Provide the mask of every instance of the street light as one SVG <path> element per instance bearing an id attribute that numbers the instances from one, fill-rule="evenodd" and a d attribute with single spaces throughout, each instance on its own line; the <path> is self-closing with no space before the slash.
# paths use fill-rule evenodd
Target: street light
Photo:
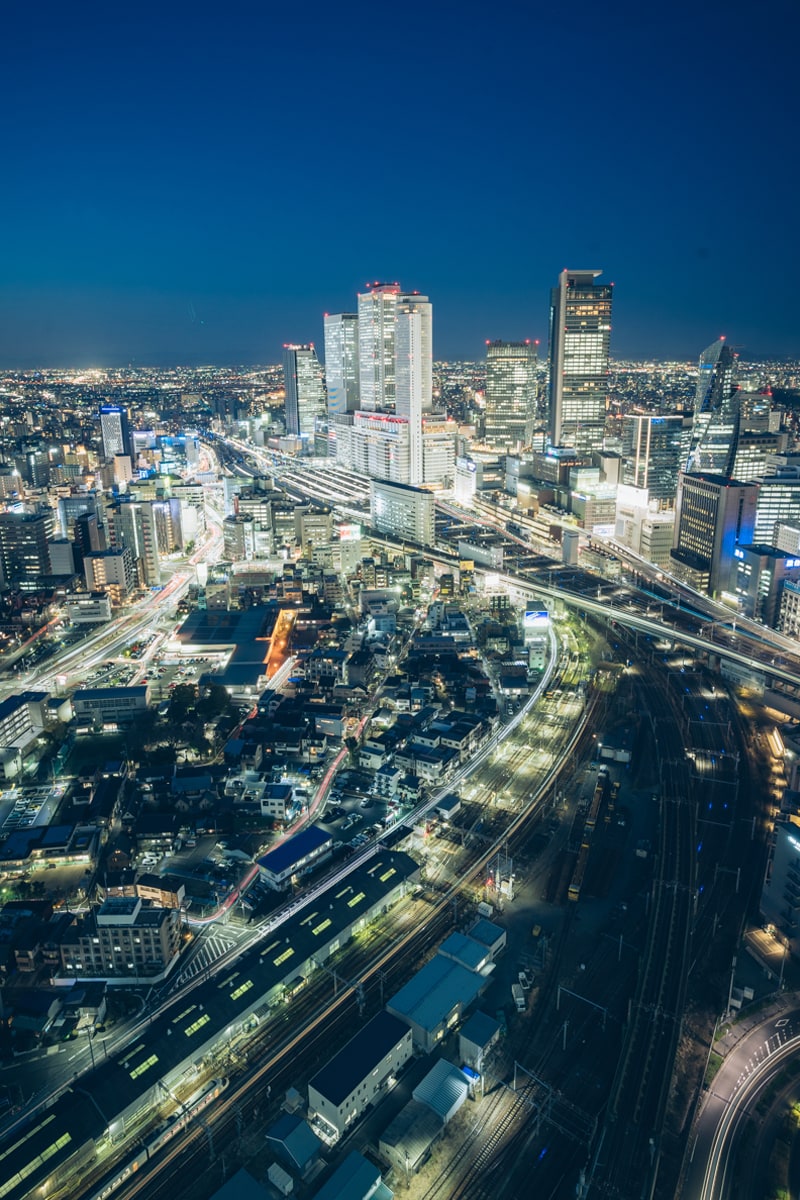
<path id="1" fill-rule="evenodd" d="M 94 1071 L 96 1067 L 93 1045 L 94 1029 L 90 1027 L 85 1029 L 89 1046 L 92 1065 L 92 1070 Z"/>

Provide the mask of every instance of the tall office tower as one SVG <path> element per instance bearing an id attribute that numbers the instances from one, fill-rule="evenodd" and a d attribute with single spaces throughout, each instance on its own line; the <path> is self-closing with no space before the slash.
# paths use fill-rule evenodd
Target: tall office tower
<path id="1" fill-rule="evenodd" d="M 52 510 L 34 512 L 20 507 L 0 513 L 0 581 L 7 585 L 37 586 L 40 577 L 51 575 L 48 541 L 53 532 Z"/>
<path id="2" fill-rule="evenodd" d="M 516 451 L 528 443 L 535 414 L 537 379 L 536 348 L 529 342 L 504 342 L 499 340 L 487 343 L 486 404 L 485 413 L 485 439 L 490 445 Z"/>
<path id="3" fill-rule="evenodd" d="M 398 299 L 398 313 L 411 307 L 420 317 L 422 405 L 423 414 L 430 412 L 433 407 L 433 344 L 432 321 L 432 304 L 428 297 L 417 292 L 401 293 Z"/>
<path id="4" fill-rule="evenodd" d="M 146 587 L 159 586 L 161 581 L 160 560 L 155 512 L 152 501 L 136 501 L 122 499 L 106 508 L 111 548 L 128 547 L 136 563 L 141 585 Z"/>
<path id="5" fill-rule="evenodd" d="M 326 401 L 322 370 L 313 345 L 284 345 L 284 371 L 286 395 L 285 406 L 287 433 L 297 436 L 306 436 L 313 440 L 319 421 L 324 421 L 326 414 Z"/>
<path id="6" fill-rule="evenodd" d="M 385 284 L 377 283 L 368 286 L 368 292 L 358 294 L 358 343 L 360 406 L 362 411 L 392 410 L 395 402 L 395 340 L 397 304 L 401 291 L 399 283 Z"/>
<path id="7" fill-rule="evenodd" d="M 594 282 L 603 273 L 599 270 L 579 271 L 563 270 L 551 295 L 549 361 L 549 431 L 553 445 L 571 445 L 584 457 L 602 448 L 605 422 L 613 286 Z"/>
<path id="8" fill-rule="evenodd" d="M 752 544 L 756 521 L 756 510 L 759 488 L 756 483 L 741 483 L 722 476 L 682 472 L 679 477 L 672 557 L 674 572 L 699 590 L 715 597 L 732 590 L 736 562 L 735 551 L 739 546 Z"/>
<path id="9" fill-rule="evenodd" d="M 324 326 L 325 381 L 327 390 L 329 422 L 333 416 L 356 411 L 359 406 L 359 335 L 357 314 L 325 314 Z"/>
<path id="10" fill-rule="evenodd" d="M 410 457 L 408 482 L 415 487 L 424 482 L 422 423 L 423 413 L 430 410 L 432 397 L 432 377 L 431 338 L 424 336 L 424 330 L 431 328 L 431 306 L 425 297 L 418 302 L 403 297 L 397 307 L 396 317 L 395 348 L 396 367 L 395 376 L 395 415 L 408 420 Z"/>
<path id="11" fill-rule="evenodd" d="M 26 452 L 24 469 L 26 480 L 34 487 L 47 487 L 50 481 L 51 465 L 47 452 L 30 450 Z"/>
<path id="12" fill-rule="evenodd" d="M 132 456 L 133 450 L 131 433 L 127 409 L 118 405 L 106 404 L 99 409 L 103 457 L 110 459 L 119 454 Z"/>
<path id="13" fill-rule="evenodd" d="M 800 524 L 800 475 L 795 471 L 787 471 L 779 474 L 765 476 L 759 481 L 754 534 L 751 540 L 757 544 L 774 545 L 777 530 L 780 524 Z"/>
<path id="14" fill-rule="evenodd" d="M 788 442 L 788 432 L 751 432 L 741 427 L 738 435 L 732 477 L 740 481 L 747 481 L 761 478 L 768 473 L 767 463 L 770 457 L 785 450 Z"/>
<path id="15" fill-rule="evenodd" d="M 780 410 L 773 408 L 773 394 L 769 387 L 758 390 L 752 390 L 745 385 L 740 388 L 740 400 L 741 428 L 745 431 L 778 433 L 781 429 L 781 421 L 782 415 Z"/>
<path id="16" fill-rule="evenodd" d="M 734 379 L 735 355 L 724 339 L 720 339 L 702 352 L 699 360 L 690 448 L 685 468 L 689 472 L 705 472 L 732 478 L 736 456 L 740 424 L 740 399 Z"/>
<path id="17" fill-rule="evenodd" d="M 680 415 L 626 414 L 622 421 L 623 482 L 627 485 L 648 490 L 650 499 L 657 500 L 662 508 L 674 507 L 686 427 L 691 424 L 690 418 Z"/>

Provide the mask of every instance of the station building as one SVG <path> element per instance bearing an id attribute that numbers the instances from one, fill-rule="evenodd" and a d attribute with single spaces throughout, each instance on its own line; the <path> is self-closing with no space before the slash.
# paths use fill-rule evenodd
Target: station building
<path id="1" fill-rule="evenodd" d="M 123 1141 L 127 1129 L 163 1104 L 165 1094 L 193 1090 L 197 1071 L 223 1045 L 227 1047 L 246 1040 L 274 1006 L 287 1003 L 315 968 L 416 885 L 420 874 L 417 863 L 404 852 L 383 850 L 343 880 L 338 881 L 313 902 L 319 906 L 319 920 L 309 920 L 315 909 L 303 908 L 250 948 L 241 958 L 157 1016 L 132 1045 L 71 1085 L 55 1103 L 32 1113 L 28 1129 L 0 1138 L 0 1156 L 4 1170 L 2 1200 L 22 1200 L 31 1190 L 42 1188 L 44 1195 L 63 1186 L 73 1172 L 94 1162 L 100 1140 Z M 88 1090 L 94 1103 L 84 1102 Z"/>

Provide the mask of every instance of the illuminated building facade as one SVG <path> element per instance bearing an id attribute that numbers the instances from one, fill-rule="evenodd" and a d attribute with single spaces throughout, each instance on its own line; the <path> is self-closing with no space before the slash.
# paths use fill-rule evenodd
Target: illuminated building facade
<path id="1" fill-rule="evenodd" d="M 738 546 L 753 544 L 758 485 L 733 481 L 721 476 L 682 473 L 679 480 L 672 558 L 673 571 L 698 589 L 716 597 L 733 589 L 732 575 L 736 561 L 734 552 Z"/>
<path id="2" fill-rule="evenodd" d="M 101 431 L 102 451 L 104 458 L 111 459 L 116 455 L 123 455 L 132 456 L 133 451 L 128 413 L 126 408 L 116 405 L 102 405 L 99 410 Z"/>
<path id="3" fill-rule="evenodd" d="M 377 531 L 413 541 L 426 546 L 434 544 L 434 499 L 430 492 L 407 485 L 387 482 L 372 479 L 370 489 L 371 524 Z"/>
<path id="4" fill-rule="evenodd" d="M 326 401 L 322 370 L 313 344 L 284 346 L 285 414 L 287 433 L 291 435 L 310 438 L 312 445 L 320 422 L 326 418 Z"/>
<path id="5" fill-rule="evenodd" d="M 570 445 L 584 457 L 602 448 L 605 425 L 613 286 L 597 283 L 601 270 L 577 271 L 563 270 L 551 295 L 549 362 L 549 431 L 553 445 Z"/>
<path id="6" fill-rule="evenodd" d="M 628 486 L 647 489 L 650 499 L 658 501 L 661 507 L 674 507 L 686 427 L 690 425 L 689 419 L 680 415 L 658 415 L 637 413 L 624 415 L 622 423 L 623 482 Z"/>
<path id="7" fill-rule="evenodd" d="M 376 283 L 368 286 L 369 290 L 358 295 L 358 342 L 360 407 L 364 411 L 377 411 L 395 408 L 395 341 L 397 305 L 401 291 L 399 283 L 387 284 Z"/>
<path id="8" fill-rule="evenodd" d="M 329 423 L 333 416 L 356 411 L 359 406 L 359 331 L 357 314 L 325 314 L 324 322 L 325 381 L 327 392 Z"/>
<path id="9" fill-rule="evenodd" d="M 687 472 L 705 472 L 733 479 L 740 426 L 740 400 L 734 378 L 735 355 L 722 337 L 703 351 L 699 359 L 693 423 L 690 448 L 685 468 Z"/>
<path id="10" fill-rule="evenodd" d="M 511 342 L 495 341 L 487 344 L 487 364 L 485 426 L 485 441 L 490 445 L 516 451 L 528 443 L 535 414 L 537 386 L 537 369 L 536 348 L 529 342 Z"/>

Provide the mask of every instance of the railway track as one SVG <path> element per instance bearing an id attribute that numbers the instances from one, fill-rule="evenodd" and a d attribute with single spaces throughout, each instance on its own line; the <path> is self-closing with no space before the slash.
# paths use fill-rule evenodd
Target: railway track
<path id="1" fill-rule="evenodd" d="M 233 1151 L 245 1127 L 281 1089 L 310 1076 L 318 1063 L 329 1058 L 332 1047 L 348 1040 L 359 1017 L 355 987 L 349 984 L 332 1001 L 316 1006 L 311 992 L 287 1016 L 296 1032 L 287 1031 L 283 1039 L 271 1045 L 265 1029 L 263 1057 L 237 1075 L 201 1125 L 191 1127 L 169 1145 L 152 1164 L 146 1164 L 114 1194 L 120 1200 L 143 1195 L 149 1200 L 195 1200 L 199 1192 L 190 1168 L 204 1139 L 213 1158 Z M 426 910 L 426 919 L 393 944 L 374 955 L 370 962 L 360 963 L 348 959 L 340 971 L 359 983 L 374 1005 L 378 984 L 396 986 L 445 934 L 453 922 L 453 903 L 503 847 L 516 845 L 519 838 L 527 836 L 531 822 L 537 817 L 539 805 L 587 738 L 587 730 L 602 698 L 594 693 L 589 696 L 579 718 L 570 731 L 559 727 L 553 745 L 555 765 L 538 771 L 522 788 L 513 787 L 512 793 L 519 791 L 519 812 L 509 806 L 505 825 L 489 844 L 462 856 L 457 881 L 444 889 Z M 513 779 L 513 766 L 526 757 L 519 749 L 509 761 L 491 769 L 488 786 L 495 790 Z M 81 1192 L 69 1191 L 70 1200 L 86 1195 L 88 1189 L 83 1183 Z M 499 1134 L 495 1146 L 503 1140 Z"/>

